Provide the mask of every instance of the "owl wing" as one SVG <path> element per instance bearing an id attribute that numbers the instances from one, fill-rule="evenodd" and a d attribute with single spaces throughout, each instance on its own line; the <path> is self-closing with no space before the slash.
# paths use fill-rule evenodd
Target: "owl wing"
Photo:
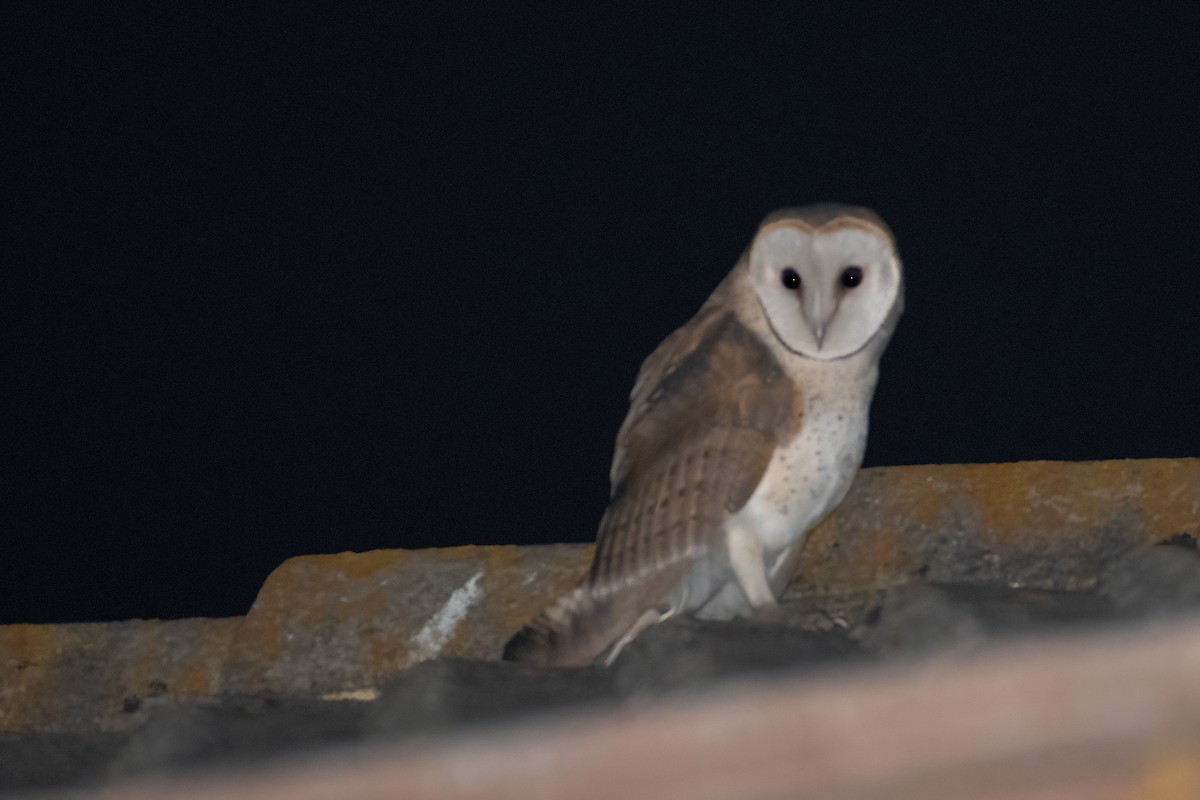
<path id="1" fill-rule="evenodd" d="M 616 447 L 610 471 L 610 486 L 613 493 L 624 481 L 628 471 L 628 447 L 629 431 L 651 406 L 650 399 L 668 376 L 676 372 L 681 363 L 694 353 L 716 324 L 725 316 L 716 309 L 706 307 L 688 322 L 668 335 L 642 363 L 629 397 L 630 407 L 616 438 Z"/>
<path id="2" fill-rule="evenodd" d="M 711 309 L 668 337 L 644 363 L 631 396 L 631 408 L 619 432 L 612 473 L 612 498 L 600 526 L 589 582 L 594 595 L 602 596 L 659 575 L 677 581 L 676 568 L 684 569 L 707 547 L 724 522 L 747 502 L 765 473 L 775 450 L 798 421 L 802 406 L 798 391 L 766 346 L 731 313 Z"/>

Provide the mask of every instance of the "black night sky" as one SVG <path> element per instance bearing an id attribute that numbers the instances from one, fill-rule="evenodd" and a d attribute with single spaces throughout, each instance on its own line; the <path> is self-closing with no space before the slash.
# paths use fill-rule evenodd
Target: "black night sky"
<path id="1" fill-rule="evenodd" d="M 167 5 L 139 14 L 49 12 L 8 23 L 3 54 L 3 362 L 0 623 L 242 614 L 271 568 L 294 554 L 398 547 L 591 540 L 605 501 L 612 444 L 638 364 L 664 335 L 688 319 L 741 253 L 761 216 L 778 206 L 834 199 L 873 206 L 894 228 L 907 269 L 907 313 L 881 366 L 867 465 L 1200 455 L 1197 403 L 1200 173 L 1200 7 L 979 7 L 944 16 L 849 3 L 603 8 L 547 6 L 532 13 L 433 4 L 416 16 L 393 3 L 368 13 L 332 5 L 265 16 L 227 8 L 204 17 Z"/>

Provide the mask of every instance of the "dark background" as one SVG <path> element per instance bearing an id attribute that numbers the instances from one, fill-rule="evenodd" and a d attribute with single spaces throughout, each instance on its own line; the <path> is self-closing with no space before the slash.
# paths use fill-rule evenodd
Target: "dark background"
<path id="1" fill-rule="evenodd" d="M 287 556 L 349 549 L 589 540 L 604 506 L 612 443 L 637 366 L 663 336 L 688 318 L 735 261 L 766 211 L 827 198 L 874 206 L 895 229 L 906 264 L 909 308 L 882 366 L 867 464 L 1198 456 L 1196 299 L 1200 294 L 1197 6 L 1119 11 L 993 8 L 947 16 L 838 3 L 773 5 L 732 3 L 713 13 L 547 8 L 534 12 L 342 10 L 200 17 L 170 8 L 121 16 L 99 11 L 11 21 L 3 57 L 3 365 L 0 623 L 244 614 L 265 575 Z"/>

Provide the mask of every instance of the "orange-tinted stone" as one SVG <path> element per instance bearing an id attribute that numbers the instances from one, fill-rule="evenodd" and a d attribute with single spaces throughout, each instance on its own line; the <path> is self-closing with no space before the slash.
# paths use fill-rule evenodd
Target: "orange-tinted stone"
<path id="1" fill-rule="evenodd" d="M 320 694 L 369 688 L 420 661 L 440 656 L 495 658 L 510 634 L 581 579 L 590 558 L 591 545 L 547 545 L 394 550 L 290 558 L 269 576 L 247 617 L 221 620 L 135 621 L 86 625 L 0 626 L 0 730 L 121 730 L 138 724 L 149 707 L 224 691 Z M 793 592 L 833 596 L 885 587 L 923 576 L 932 579 L 1074 590 L 1093 586 L 1108 560 L 1133 546 L 1185 534 L 1200 536 L 1200 459 L 1155 459 L 1138 461 L 1062 462 L 894 467 L 863 470 L 844 504 L 812 533 L 803 551 Z"/>
<path id="2" fill-rule="evenodd" d="M 226 651 L 240 618 L 225 619 L 141 620 L 113 623 L 0 626 L 0 731 L 34 730 L 53 731 L 87 730 L 118 731 L 138 726 L 152 708 L 165 703 L 211 695 L 218 689 Z"/>

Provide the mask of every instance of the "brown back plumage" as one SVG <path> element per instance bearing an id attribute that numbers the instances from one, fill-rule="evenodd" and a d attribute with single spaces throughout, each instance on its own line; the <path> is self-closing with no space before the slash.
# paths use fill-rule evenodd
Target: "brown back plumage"
<path id="1" fill-rule="evenodd" d="M 578 665 L 592 662 L 632 629 L 645 612 L 665 609 L 664 604 L 697 560 L 706 556 L 723 523 L 747 502 L 767 468 L 775 448 L 792 430 L 802 407 L 796 390 L 766 346 L 731 313 L 709 304 L 697 317 L 668 337 L 644 363 L 632 393 L 630 411 L 619 433 L 612 471 L 612 498 L 599 527 L 595 556 L 586 583 L 558 601 L 514 637 L 505 649 L 504 658 L 548 664 Z"/>

